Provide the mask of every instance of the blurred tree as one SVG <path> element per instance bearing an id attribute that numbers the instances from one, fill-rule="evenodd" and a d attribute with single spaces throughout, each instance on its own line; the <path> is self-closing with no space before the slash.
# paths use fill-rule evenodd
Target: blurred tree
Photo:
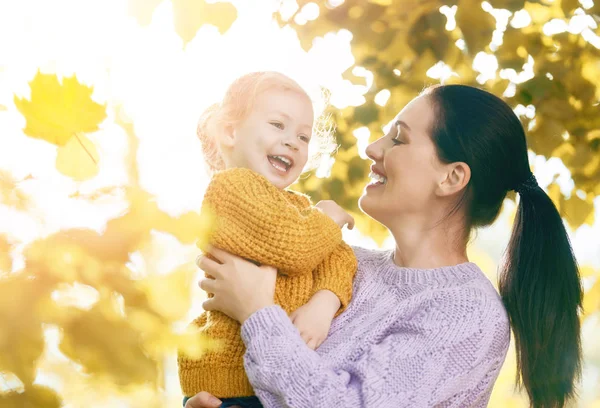
<path id="1" fill-rule="evenodd" d="M 358 67 L 372 72 L 373 80 L 362 105 L 341 110 L 331 109 L 337 128 L 339 150 L 329 178 L 318 178 L 313 174 L 299 182 L 297 188 L 310 194 L 314 200 L 333 199 L 353 212 L 359 229 L 381 243 L 389 235 L 385 229 L 360 212 L 357 202 L 368 179 L 369 162 L 358 158 L 356 130 L 365 127 L 370 131 L 370 141 L 382 136 L 382 127 L 427 86 L 439 81 L 427 76 L 428 70 L 441 62 L 455 74 L 445 79 L 444 83 L 458 83 L 480 87 L 502 97 L 512 107 L 528 107 L 535 115 L 520 116 L 527 131 L 528 144 L 533 153 L 547 157 L 559 157 L 570 171 L 575 185 L 567 199 L 554 182 L 549 186 L 549 193 L 562 215 L 574 230 L 586 223 L 594 223 L 594 198 L 600 194 L 600 29 L 600 0 L 581 2 L 574 0 L 495 0 L 483 3 L 478 0 L 324 0 L 311 2 L 299 0 L 296 12 L 283 18 L 281 13 L 274 15 L 281 26 L 288 25 L 297 30 L 303 48 L 310 49 L 315 38 L 344 29 L 352 33 L 351 48 L 356 62 L 343 74 L 348 81 L 363 85 L 366 78 Z M 507 361 L 495 387 L 490 406 L 507 407 L 528 407 L 527 398 L 514 393 L 515 354 L 511 347 Z M 591 326 L 600 313 L 600 274 L 590 268 L 582 268 L 582 276 L 594 285 L 585 292 L 583 321 L 592 315 Z M 475 57 L 494 56 L 498 65 L 494 78 L 481 78 L 473 66 Z M 319 17 L 310 21 L 303 17 L 303 6 L 315 2 L 319 8 Z M 375 97 L 383 91 L 389 92 L 388 102 L 382 103 Z M 589 345 L 585 354 L 597 355 L 597 346 Z M 491 280 L 495 280 L 494 268 L 488 271 Z M 479 264 L 481 257 L 471 256 Z"/>
<path id="2" fill-rule="evenodd" d="M 364 67 L 374 75 L 373 83 L 366 95 L 366 102 L 360 106 L 333 112 L 338 129 L 340 149 L 330 177 L 325 179 L 306 178 L 301 181 L 299 187 L 313 196 L 315 200 L 332 198 L 354 212 L 363 231 L 377 234 L 379 242 L 385 237 L 385 231 L 360 218 L 365 216 L 358 211 L 357 200 L 368 177 L 368 163 L 362 160 L 339 160 L 340 157 L 356 157 L 356 137 L 352 136 L 355 129 L 366 126 L 370 131 L 372 140 L 381 135 L 381 126 L 391 120 L 408 101 L 417 95 L 427 85 L 438 82 L 426 76 L 429 68 L 441 61 L 458 75 L 447 78 L 446 83 L 456 82 L 482 87 L 504 98 L 514 109 L 518 104 L 535 108 L 535 118 L 520 117 L 528 130 L 528 145 L 537 154 L 561 158 L 571 172 L 576 189 L 585 193 L 581 198 L 573 194 L 570 199 L 560 199 L 560 211 L 573 228 L 593 221 L 593 198 L 600 194 L 600 117 L 597 112 L 600 101 L 600 43 L 598 24 L 600 20 L 600 1 L 586 3 L 587 9 L 576 0 L 545 1 L 499 0 L 488 3 L 472 0 L 375 0 L 317 1 L 321 14 L 313 22 L 302 18 L 303 7 L 310 2 L 301 0 L 295 13 L 284 20 L 279 12 L 276 17 L 281 25 L 287 24 L 295 28 L 305 49 L 309 49 L 316 37 L 343 29 L 352 32 L 351 45 L 356 64 L 345 73 L 346 78 L 355 83 L 365 80 L 353 74 L 353 67 Z M 473 62 L 480 52 L 495 56 L 498 62 L 497 77 L 480 83 Z M 523 82 L 515 78 L 531 57 L 533 61 L 533 76 Z M 502 24 L 501 19 L 493 16 L 501 9 L 510 14 L 509 22 L 518 14 L 515 24 Z M 376 103 L 375 96 L 384 89 L 392 94 L 384 107 Z M 562 22 L 564 27 L 561 32 L 553 35 L 551 30 Z"/>

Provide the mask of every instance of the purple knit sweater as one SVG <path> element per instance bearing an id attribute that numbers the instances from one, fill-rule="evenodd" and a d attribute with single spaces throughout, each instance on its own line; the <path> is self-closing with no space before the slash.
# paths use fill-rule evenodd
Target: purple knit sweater
<path id="1" fill-rule="evenodd" d="M 354 284 L 354 296 L 346 311 L 335 319 L 325 342 L 315 351 L 308 348 L 284 311 L 278 306 L 267 307 L 254 313 L 242 326 L 242 336 L 247 348 L 244 360 L 246 372 L 255 390 L 265 407 L 331 408 L 440 407 L 486 407 L 493 385 L 505 358 L 510 340 L 508 319 L 500 298 L 490 282 L 475 264 L 469 263 L 435 269 L 423 270 L 398 267 L 393 262 L 391 251 L 377 251 L 355 248 L 359 264 Z"/>

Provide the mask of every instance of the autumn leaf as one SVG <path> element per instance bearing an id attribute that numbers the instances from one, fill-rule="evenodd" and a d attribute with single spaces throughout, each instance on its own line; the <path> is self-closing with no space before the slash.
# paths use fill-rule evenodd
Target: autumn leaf
<path id="1" fill-rule="evenodd" d="M 128 14 L 134 17 L 140 25 L 145 26 L 149 25 L 151 22 L 153 14 L 156 8 L 163 0 L 128 0 Z"/>
<path id="2" fill-rule="evenodd" d="M 98 188 L 91 192 L 82 193 L 82 192 L 78 190 L 70 194 L 69 197 L 72 198 L 84 200 L 91 202 L 96 202 L 102 199 L 109 197 L 118 197 L 124 195 L 124 187 L 120 186 L 106 186 L 108 187 Z"/>
<path id="3" fill-rule="evenodd" d="M 12 265 L 12 258 L 10 254 L 12 247 L 11 243 L 5 234 L 1 234 L 0 237 L 0 276 L 4 272 L 10 272 Z"/>
<path id="4" fill-rule="evenodd" d="M 36 363 L 44 349 L 44 342 L 41 321 L 37 308 L 41 299 L 49 296 L 51 288 L 43 282 L 21 272 L 0 276 L 0 333 L 0 372 L 10 372 L 16 375 L 26 387 L 34 382 L 36 371 Z"/>
<path id="5" fill-rule="evenodd" d="M 94 102 L 91 98 L 93 88 L 80 84 L 75 76 L 63 79 L 62 85 L 55 74 L 43 74 L 38 72 L 35 77 L 30 83 L 31 93 L 30 99 L 14 97 L 15 104 L 26 120 L 26 126 L 23 131 L 27 135 L 31 137 L 41 139 L 58 146 L 64 146 L 75 134 L 92 132 L 98 130 L 98 126 L 106 117 L 105 106 Z"/>
<path id="6" fill-rule="evenodd" d="M 583 309 L 586 317 L 600 310 L 600 278 L 598 278 L 593 286 L 589 290 L 585 292 L 583 300 Z"/>
<path id="7" fill-rule="evenodd" d="M 0 203 L 22 211 L 28 209 L 30 205 L 30 198 L 22 190 L 19 185 L 19 183 L 25 180 L 16 180 L 8 171 L 0 170 Z"/>
<path id="8" fill-rule="evenodd" d="M 491 42 L 493 33 L 495 26 L 495 21 L 494 17 L 482 9 L 481 5 L 481 1 L 475 0 L 460 0 L 458 10 L 456 16 L 456 22 L 463 34 L 464 40 L 469 51 L 474 54 L 483 50 Z"/>
<path id="9" fill-rule="evenodd" d="M 176 217 L 172 217 L 162 212 L 157 216 L 156 220 L 155 229 L 172 234 L 181 242 L 185 244 L 196 242 L 199 247 L 203 247 L 207 243 L 209 234 L 214 226 L 214 216 L 208 211 L 203 211 L 201 214 L 191 211 Z"/>
<path id="10" fill-rule="evenodd" d="M 232 4 L 221 2 L 207 2 L 204 0 L 171 0 L 173 11 L 173 15 L 175 30 L 185 44 L 191 41 L 195 36 L 200 27 L 206 24 L 216 26 L 221 34 L 225 33 L 237 18 L 237 10 Z M 130 15 L 134 16 L 140 25 L 147 25 L 151 22 L 152 15 L 155 9 L 161 2 L 160 0 L 128 0 L 128 11 Z"/>
<path id="11" fill-rule="evenodd" d="M 90 311 L 72 310 L 69 321 L 63 324 L 63 338 L 60 345 L 61 351 L 68 357 L 84 366 L 86 372 L 97 375 L 108 374 L 119 385 L 157 381 L 157 365 L 144 350 L 141 333 L 133 328 L 126 319 L 120 316 L 108 301 L 98 302 Z M 118 335 L 107 335 L 107 333 L 118 333 Z"/>
<path id="12" fill-rule="evenodd" d="M 158 313 L 167 318 L 174 320 L 181 319 L 189 309 L 191 307 L 190 290 L 193 284 L 193 279 L 196 274 L 197 270 L 194 264 L 186 264 L 167 274 L 156 274 L 146 277 L 138 283 L 142 291 L 146 293 L 150 305 Z"/>
<path id="13" fill-rule="evenodd" d="M 82 134 L 76 134 L 75 137 L 70 138 L 64 146 L 58 147 L 56 162 L 56 167 L 59 172 L 74 179 L 80 181 L 89 179 L 97 175 L 99 171 L 99 157 L 98 152 L 94 144 Z"/>
<path id="14" fill-rule="evenodd" d="M 561 205 L 565 218 L 572 228 L 576 229 L 583 224 L 593 225 L 594 219 L 594 202 L 589 198 L 581 199 L 580 197 L 573 193 L 569 199 L 563 201 Z"/>
<path id="15" fill-rule="evenodd" d="M 4 394 L 0 394 L 0 405 L 4 408 L 21 408 L 25 407 L 38 408 L 58 408 L 62 406 L 61 398 L 56 393 L 56 391 L 48 387 L 36 384 L 28 388 L 23 392 L 11 392 Z"/>
<path id="16" fill-rule="evenodd" d="M 228 3 L 208 3 L 203 0 L 172 0 L 175 29 L 178 34 L 186 44 L 194 38 L 199 28 L 206 23 L 217 27 L 220 33 L 225 33 L 233 23 L 237 17 L 237 11 L 233 5 Z"/>

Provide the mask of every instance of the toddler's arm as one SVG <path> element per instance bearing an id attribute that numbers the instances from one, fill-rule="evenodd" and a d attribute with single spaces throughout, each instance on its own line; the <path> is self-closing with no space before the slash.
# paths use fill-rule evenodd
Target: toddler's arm
<path id="1" fill-rule="evenodd" d="M 343 311 L 347 306 L 351 298 L 352 292 L 353 279 L 357 269 L 357 261 L 353 251 L 346 243 L 341 242 L 339 246 L 317 267 L 313 274 L 314 281 L 313 290 L 314 294 L 307 304 L 302 306 L 292 313 L 290 317 L 304 340 L 310 348 L 315 349 L 326 339 L 333 318 Z"/>
<path id="2" fill-rule="evenodd" d="M 340 308 L 341 303 L 336 294 L 328 290 L 320 290 L 314 294 L 310 300 L 304 305 L 299 308 L 290 315 L 293 324 L 299 331 L 302 338 L 308 346 L 313 350 L 320 346 L 327 336 L 333 319 Z"/>
<path id="3" fill-rule="evenodd" d="M 327 290 L 333 292 L 338 298 L 340 302 L 340 308 L 336 311 L 335 316 L 339 315 L 347 306 L 350 301 L 352 294 L 353 280 L 357 269 L 358 263 L 354 252 L 350 246 L 342 241 L 334 251 L 320 264 L 317 267 L 313 273 L 314 282 L 313 287 L 313 292 L 316 293 L 322 290 Z"/>
<path id="4" fill-rule="evenodd" d="M 248 169 L 234 168 L 215 174 L 208 187 L 203 202 L 202 209 L 215 217 L 216 227 L 210 239 L 211 245 L 258 263 L 275 267 L 283 274 L 292 275 L 310 273 L 341 243 L 341 231 L 337 224 L 329 217 L 319 210 L 310 206 L 308 200 L 302 197 L 306 202 L 306 208 L 300 209 L 289 200 L 292 194 L 278 189 L 262 176 Z"/>

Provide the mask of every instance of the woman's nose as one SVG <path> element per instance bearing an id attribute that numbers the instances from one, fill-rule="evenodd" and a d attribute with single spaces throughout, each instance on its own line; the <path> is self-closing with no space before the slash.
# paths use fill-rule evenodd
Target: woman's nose
<path id="1" fill-rule="evenodd" d="M 379 142 L 382 139 L 378 139 L 378 140 L 368 145 L 365 152 L 368 157 L 372 160 L 375 161 L 379 161 L 381 160 L 383 156 L 383 152 Z"/>

